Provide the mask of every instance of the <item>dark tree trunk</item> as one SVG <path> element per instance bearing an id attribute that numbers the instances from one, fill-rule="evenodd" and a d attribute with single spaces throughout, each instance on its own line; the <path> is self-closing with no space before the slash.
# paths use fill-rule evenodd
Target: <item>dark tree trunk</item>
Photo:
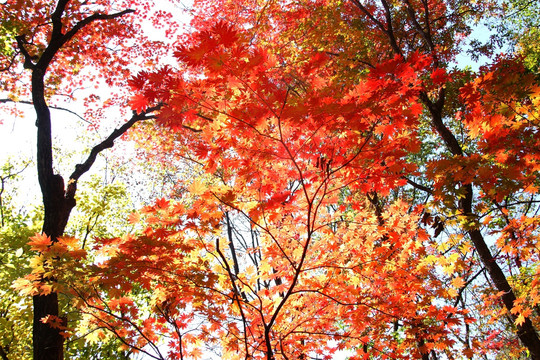
<path id="1" fill-rule="evenodd" d="M 75 205 L 75 200 L 66 196 L 64 181 L 60 175 L 54 174 L 53 167 L 51 121 L 50 111 L 45 101 L 45 88 L 44 83 L 45 69 L 35 66 L 32 73 L 32 98 L 37 117 L 36 123 L 37 129 L 37 163 L 38 177 L 44 205 L 44 220 L 42 232 L 54 242 L 63 234 L 71 211 Z M 59 310 L 58 296 L 55 292 L 47 295 L 36 295 L 33 299 L 34 312 L 33 321 L 33 352 L 34 360 L 63 360 L 63 337 L 60 333 L 61 329 L 53 328 L 41 320 L 48 316 L 60 317 Z M 46 282 L 54 282 L 56 279 L 41 279 Z"/>
<path id="2" fill-rule="evenodd" d="M 79 178 L 90 169 L 100 152 L 113 146 L 116 139 L 123 134 L 137 122 L 154 117 L 146 115 L 160 107 L 152 108 L 141 114 L 134 114 L 131 119 L 118 129 L 113 131 L 109 137 L 91 150 L 90 154 L 84 163 L 78 164 L 65 185 L 62 176 L 54 173 L 52 149 L 51 118 L 50 110 L 45 99 L 45 76 L 48 68 L 58 51 L 82 29 L 95 21 L 104 21 L 114 19 L 134 11 L 129 9 L 113 14 L 94 13 L 85 18 L 66 31 L 63 27 L 62 18 L 66 15 L 65 10 L 70 0 L 59 0 L 54 11 L 51 15 L 51 21 L 52 29 L 48 45 L 37 59 L 27 51 L 26 35 L 22 34 L 16 37 L 17 45 L 24 60 L 24 67 L 32 72 L 31 86 L 32 100 L 36 114 L 37 140 L 37 165 L 38 177 L 44 205 L 44 221 L 42 233 L 46 235 L 54 242 L 63 235 L 71 212 L 75 205 L 76 184 Z M 33 352 L 34 360 L 63 360 L 63 339 L 60 329 L 53 328 L 49 324 L 45 324 L 41 321 L 49 315 L 61 318 L 63 323 L 68 323 L 59 312 L 58 293 L 34 296 L 33 301 L 34 312 L 33 321 Z M 40 281 L 54 283 L 57 279 L 51 278 L 44 278 Z"/>
<path id="3" fill-rule="evenodd" d="M 59 314 L 58 297 L 56 293 L 52 293 L 47 295 L 34 296 L 33 300 L 34 312 L 33 337 L 33 356 L 34 360 L 63 360 L 63 338 L 60 333 L 60 330 L 52 328 L 47 324 L 42 323 L 41 319 L 48 315 L 58 316 Z"/>
<path id="4" fill-rule="evenodd" d="M 502 292 L 502 301 L 512 320 L 516 321 L 516 316 L 511 313 L 516 297 L 504 273 L 494 257 L 485 241 L 484 237 L 478 228 L 466 230 L 470 238 L 497 291 Z M 445 101 L 445 91 L 441 90 L 437 101 L 433 102 L 428 98 L 427 94 L 422 94 L 422 99 L 427 106 L 432 116 L 432 125 L 441 137 L 452 154 L 458 156 L 464 156 L 461 146 L 452 132 L 447 128 L 442 119 L 442 111 Z M 517 335 L 522 344 L 527 348 L 530 353 L 531 359 L 540 360 L 540 339 L 536 330 L 529 318 L 526 318 L 524 322 L 517 326 Z M 459 209 L 464 216 L 470 217 L 472 221 L 475 221 L 475 216 L 473 212 L 474 190 L 472 184 L 461 185 L 464 195 L 459 201 Z"/>

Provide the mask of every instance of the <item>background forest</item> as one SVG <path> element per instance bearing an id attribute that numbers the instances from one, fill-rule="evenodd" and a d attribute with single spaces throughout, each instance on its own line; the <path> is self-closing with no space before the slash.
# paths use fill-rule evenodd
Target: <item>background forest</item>
<path id="1" fill-rule="evenodd" d="M 20 147 L 26 150 L 0 158 L 0 359 L 268 359 L 540 359 L 540 192 L 540 77 L 540 6 L 536 1 L 398 0 L 197 0 L 188 4 L 172 0 L 5 0 L 0 2 L 0 128 L 3 154 Z M 23 134 L 12 135 L 15 124 L 25 124 Z"/>

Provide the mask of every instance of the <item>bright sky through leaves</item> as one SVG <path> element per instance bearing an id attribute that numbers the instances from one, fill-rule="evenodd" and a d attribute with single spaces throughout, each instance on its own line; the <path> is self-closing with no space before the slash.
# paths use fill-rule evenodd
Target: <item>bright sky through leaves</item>
<path id="1" fill-rule="evenodd" d="M 140 12 L 109 7 L 108 0 L 96 0 L 96 6 L 64 0 L 31 8 L 12 0 L 5 34 L 16 34 L 17 62 L 0 74 L 11 99 L 35 99 L 39 185 L 44 203 L 43 232 L 32 237 L 23 254 L 32 270 L 15 282 L 19 295 L 34 295 L 34 351 L 38 360 L 46 347 L 61 353 L 70 338 L 88 333 L 89 352 L 101 345 L 117 354 L 134 350 L 146 358 L 163 360 L 205 357 L 278 360 L 348 356 L 352 359 L 418 359 L 502 357 L 519 359 L 521 353 L 540 360 L 539 317 L 540 288 L 539 125 L 540 86 L 530 64 L 532 57 L 471 42 L 471 26 L 506 16 L 497 3 L 454 0 L 247 1 L 195 0 L 186 33 L 175 21 L 176 8 L 149 8 L 145 1 L 126 0 L 125 7 L 140 7 Z M 482 66 L 468 68 L 463 51 L 469 46 L 480 56 Z M 85 121 L 54 108 L 50 120 L 45 98 L 52 107 L 70 107 L 85 117 Z M 23 60 L 33 77 L 33 88 L 18 74 Z M 107 179 L 81 177 L 107 167 Z M 142 205 L 134 209 L 124 201 L 130 192 Z M 71 139 L 49 142 L 49 120 L 54 124 L 53 135 Z M 122 138 L 128 138 L 137 148 L 122 146 Z M 147 38 L 140 32 L 145 30 L 161 27 Z M 21 120 L 30 128 L 31 110 Z M 60 118 L 77 127 L 72 134 Z M 67 327 L 62 312 L 73 314 Z M 84 349 L 76 346 L 67 350 L 73 354 Z"/>

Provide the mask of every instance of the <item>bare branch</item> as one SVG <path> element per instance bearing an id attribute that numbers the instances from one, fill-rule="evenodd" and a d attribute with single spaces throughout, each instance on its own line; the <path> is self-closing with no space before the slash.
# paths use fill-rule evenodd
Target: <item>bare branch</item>
<path id="1" fill-rule="evenodd" d="M 77 113 L 69 109 L 63 107 L 51 105 L 49 105 L 49 108 L 56 110 L 65 111 L 77 117 L 81 120 L 89 124 L 91 124 L 91 122 L 87 120 Z M 29 105 L 33 105 L 35 104 L 31 101 L 25 100 L 21 100 L 17 101 L 10 99 L 0 99 L 0 103 L 8 103 L 8 102 L 24 104 Z"/>
<path id="2" fill-rule="evenodd" d="M 433 194 L 433 190 L 423 185 L 417 183 L 407 178 L 405 178 L 407 181 L 407 183 L 415 188 L 425 192 L 429 194 Z"/>
<path id="3" fill-rule="evenodd" d="M 155 118 L 155 116 L 149 114 L 160 109 L 162 105 L 158 105 L 148 109 L 140 114 L 134 113 L 130 120 L 123 124 L 120 128 L 116 129 L 103 141 L 92 148 L 88 157 L 82 164 L 76 165 L 75 170 L 70 177 L 70 183 L 76 182 L 80 177 L 90 169 L 99 154 L 106 149 L 114 147 L 114 141 L 125 133 L 134 125 L 138 122 L 141 121 Z M 68 191 L 69 193 L 69 186 Z"/>

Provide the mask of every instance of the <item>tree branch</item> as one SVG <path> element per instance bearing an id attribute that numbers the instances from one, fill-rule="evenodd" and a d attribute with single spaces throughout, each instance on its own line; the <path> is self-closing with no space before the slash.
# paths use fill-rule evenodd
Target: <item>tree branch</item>
<path id="1" fill-rule="evenodd" d="M 431 195 L 433 194 L 433 190 L 427 187 L 417 183 L 407 178 L 405 178 L 407 181 L 407 183 L 415 188 L 425 192 Z"/>
<path id="2" fill-rule="evenodd" d="M 418 21 L 417 18 L 415 11 L 409 0 L 403 0 L 406 5 L 407 12 L 412 23 L 417 32 L 424 40 L 428 46 L 430 51 L 434 54 L 435 48 L 429 32 L 424 30 Z M 427 13 L 427 6 L 425 10 Z"/>
<path id="3" fill-rule="evenodd" d="M 88 157 L 84 162 L 75 166 L 75 171 L 71 174 L 69 182 L 71 183 L 75 182 L 85 173 L 90 169 L 99 154 L 106 149 L 114 147 L 114 141 L 125 133 L 136 123 L 143 120 L 153 119 L 156 117 L 149 114 L 161 108 L 161 104 L 148 109 L 140 114 L 134 113 L 130 120 L 123 124 L 120 128 L 116 129 L 103 141 L 92 148 Z"/>
<path id="4" fill-rule="evenodd" d="M 49 105 L 49 108 L 56 110 L 65 111 L 77 117 L 81 120 L 89 124 L 91 124 L 91 122 L 83 118 L 82 116 L 71 110 L 66 108 L 52 105 Z M 35 104 L 31 101 L 25 100 L 16 101 L 11 99 L 0 99 L 0 103 L 6 103 L 10 102 L 15 103 L 19 103 L 29 105 L 33 105 Z"/>
<path id="5" fill-rule="evenodd" d="M 36 65 L 32 62 L 32 57 L 28 52 L 25 46 L 27 44 L 25 35 L 20 35 L 15 37 L 18 46 L 24 58 L 23 68 L 28 69 L 34 69 Z"/>
<path id="6" fill-rule="evenodd" d="M 95 13 L 82 20 L 75 24 L 75 26 L 65 34 L 62 33 L 62 25 L 60 19 L 56 19 L 56 17 L 61 16 L 64 10 L 65 4 L 69 0 L 61 0 L 52 16 L 53 24 L 53 29 L 50 43 L 41 56 L 38 62 L 35 66 L 44 69 L 46 69 L 60 48 L 73 38 L 81 29 L 95 21 L 100 20 L 111 20 L 135 11 L 131 9 L 124 10 L 120 12 L 112 14 L 105 14 Z"/>

